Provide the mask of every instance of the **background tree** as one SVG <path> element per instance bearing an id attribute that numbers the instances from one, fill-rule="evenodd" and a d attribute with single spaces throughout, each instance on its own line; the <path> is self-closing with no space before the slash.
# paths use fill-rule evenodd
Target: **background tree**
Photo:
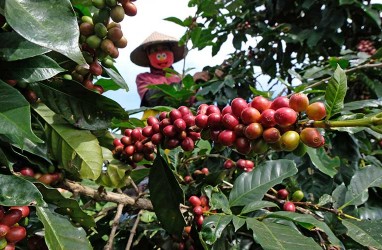
<path id="1" fill-rule="evenodd" d="M 131 249 L 152 249 L 158 247 L 165 249 L 287 249 L 306 248 L 319 249 L 382 249 L 381 226 L 382 208 L 380 201 L 382 183 L 380 74 L 381 42 L 381 5 L 363 1 L 190 1 L 188 5 L 198 7 L 195 16 L 181 20 L 173 16 L 167 19 L 188 28 L 182 40 L 197 50 L 211 45 L 215 54 L 231 35 L 236 51 L 220 65 L 205 68 L 211 71 L 212 79 L 206 83 L 195 83 L 186 71 L 181 85 L 174 87 L 158 85 L 173 106 L 154 107 L 162 113 L 145 121 L 129 118 L 129 114 L 142 110 L 125 111 L 114 101 L 101 95 L 103 91 L 129 88 L 112 63 L 127 44 L 119 24 L 123 19 L 136 15 L 134 2 L 123 0 L 40 1 L 2 0 L 0 4 L 1 23 L 0 44 L 0 87 L 2 95 L 0 110 L 0 175 L 0 249 Z M 198 87 L 194 107 L 182 106 Z"/>

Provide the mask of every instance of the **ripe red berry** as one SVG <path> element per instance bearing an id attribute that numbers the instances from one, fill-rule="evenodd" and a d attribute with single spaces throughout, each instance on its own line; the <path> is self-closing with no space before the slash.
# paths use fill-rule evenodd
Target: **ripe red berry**
<path id="1" fill-rule="evenodd" d="M 184 177 L 184 182 L 186 183 L 190 183 L 192 181 L 192 177 L 188 175 Z"/>
<path id="2" fill-rule="evenodd" d="M 4 224 L 0 224 L 0 237 L 3 237 L 9 232 L 10 228 L 9 226 Z"/>
<path id="3" fill-rule="evenodd" d="M 4 217 L 0 220 L 0 224 L 3 224 L 9 226 L 9 227 L 12 226 L 19 221 L 22 217 L 22 212 L 20 210 L 16 209 L 8 210 Z"/>
<path id="4" fill-rule="evenodd" d="M 192 114 L 185 114 L 187 115 L 183 115 L 183 117 L 182 117 L 185 122 L 187 127 L 191 127 L 195 125 L 195 116 Z"/>
<path id="5" fill-rule="evenodd" d="M 197 111 L 197 115 L 200 114 L 204 114 L 204 116 L 207 112 L 207 108 L 210 106 L 207 104 L 202 104 L 198 107 Z"/>
<path id="6" fill-rule="evenodd" d="M 296 210 L 296 208 L 293 202 L 288 201 L 284 203 L 283 208 L 284 211 L 295 212 Z"/>
<path id="7" fill-rule="evenodd" d="M 195 145 L 194 141 L 189 137 L 186 137 L 186 138 L 182 140 L 181 144 L 181 148 L 185 151 L 192 151 L 194 149 Z"/>
<path id="8" fill-rule="evenodd" d="M 244 134 L 248 139 L 253 140 L 259 138 L 261 135 L 262 137 L 263 129 L 263 128 L 261 124 L 259 123 L 252 123 L 250 124 L 244 128 Z"/>
<path id="9" fill-rule="evenodd" d="M 284 96 L 278 96 L 280 97 L 276 97 L 272 102 L 270 106 L 271 109 L 276 110 L 283 107 L 289 107 L 289 101 L 288 97 Z"/>
<path id="10" fill-rule="evenodd" d="M 209 173 L 209 169 L 205 167 L 206 168 L 202 168 L 201 171 L 204 175 L 208 175 Z"/>
<path id="11" fill-rule="evenodd" d="M 276 124 L 276 122 L 274 118 L 275 110 L 271 109 L 265 109 L 261 114 L 259 121 L 264 127 L 274 127 Z"/>
<path id="12" fill-rule="evenodd" d="M 220 128 L 222 126 L 221 121 L 222 117 L 220 113 L 213 113 L 209 115 L 208 114 L 207 125 L 208 127 L 214 129 Z"/>
<path id="13" fill-rule="evenodd" d="M 290 193 L 286 190 L 288 189 L 280 189 L 279 191 L 278 189 L 277 196 L 279 199 L 285 199 L 283 200 L 287 199 L 287 198 L 289 194 Z"/>
<path id="14" fill-rule="evenodd" d="M 141 128 L 134 128 L 132 131 L 130 136 L 132 140 L 132 142 L 140 141 L 142 138 L 142 133 Z"/>
<path id="15" fill-rule="evenodd" d="M 296 122 L 297 118 L 297 112 L 292 109 L 287 107 L 284 107 L 277 109 L 275 113 L 274 114 L 274 118 L 277 124 L 282 127 L 287 127 L 292 125 Z"/>
<path id="16" fill-rule="evenodd" d="M 33 169 L 29 167 L 25 167 L 21 168 L 19 172 L 24 176 L 29 176 L 33 177 L 34 175 L 35 174 Z"/>
<path id="17" fill-rule="evenodd" d="M 225 146 L 232 146 L 234 143 L 236 139 L 236 134 L 231 130 L 224 130 L 220 132 L 218 136 L 218 142 Z"/>
<path id="18" fill-rule="evenodd" d="M 201 202 L 199 197 L 194 195 L 192 196 L 190 196 L 188 200 L 190 204 L 194 207 L 199 206 L 201 206 Z"/>
<path id="19" fill-rule="evenodd" d="M 306 110 L 309 104 L 309 100 L 306 94 L 300 93 L 296 93 L 292 95 L 289 100 L 289 107 L 296 111 L 297 112 L 302 112 Z"/>
<path id="20" fill-rule="evenodd" d="M 172 138 L 176 136 L 177 132 L 174 126 L 172 125 L 168 125 L 164 127 L 163 130 L 163 135 L 167 137 Z"/>
<path id="21" fill-rule="evenodd" d="M 237 137 L 234 144 L 236 149 L 240 154 L 247 155 L 251 150 L 252 149 L 250 140 L 248 138 L 244 137 Z"/>
<path id="22" fill-rule="evenodd" d="M 187 126 L 185 121 L 181 118 L 176 119 L 173 123 L 173 125 L 176 131 L 180 132 L 185 130 Z"/>
<path id="23" fill-rule="evenodd" d="M 309 119 L 314 120 L 316 121 L 321 120 L 326 116 L 326 109 L 324 103 L 320 102 L 316 102 L 309 105 L 306 110 L 306 113 Z"/>
<path id="24" fill-rule="evenodd" d="M 222 119 L 221 121 L 223 126 L 228 129 L 230 130 L 234 130 L 235 128 L 239 123 L 239 122 L 238 118 L 233 115 L 229 113 L 222 115 Z"/>
<path id="25" fill-rule="evenodd" d="M 265 142 L 268 143 L 276 143 L 281 137 L 280 131 L 276 128 L 275 127 L 271 127 L 264 130 L 262 136 Z"/>
<path id="26" fill-rule="evenodd" d="M 221 112 L 219 108 L 220 107 L 218 107 L 214 105 L 209 105 L 207 109 L 206 110 L 206 115 L 215 114 L 213 113 L 220 114 L 221 114 Z"/>
<path id="27" fill-rule="evenodd" d="M 225 169 L 230 169 L 235 166 L 235 163 L 230 159 L 229 159 L 225 161 L 223 165 Z"/>
<path id="28" fill-rule="evenodd" d="M 302 142 L 306 145 L 310 147 L 316 148 L 322 146 L 323 144 L 322 138 L 323 140 L 323 138 L 320 133 L 316 128 L 304 128 L 300 133 L 300 137 Z"/>
<path id="29" fill-rule="evenodd" d="M 176 119 L 181 118 L 182 118 L 182 114 L 178 109 L 174 109 L 170 111 L 169 114 L 170 121 L 173 123 Z"/>
<path id="30" fill-rule="evenodd" d="M 142 135 L 145 137 L 150 137 L 152 136 L 154 132 L 152 126 L 147 126 L 143 128 L 142 131 Z"/>
<path id="31" fill-rule="evenodd" d="M 20 226 L 12 226 L 9 231 L 5 237 L 6 238 L 8 242 L 13 243 L 17 242 L 25 238 L 26 236 L 26 230 L 24 227 Z"/>
<path id="32" fill-rule="evenodd" d="M 240 116 L 243 123 L 244 124 L 246 125 L 251 123 L 258 122 L 260 118 L 260 112 L 256 109 L 252 107 L 246 107 L 248 108 L 244 108 Z"/>
<path id="33" fill-rule="evenodd" d="M 224 107 L 221 112 L 223 116 L 226 114 L 232 114 L 232 107 L 229 105 L 228 105 Z"/>
<path id="34" fill-rule="evenodd" d="M 270 108 L 271 102 L 266 98 L 262 96 L 257 96 L 251 101 L 250 106 L 257 109 L 259 112 L 263 112 L 265 110 Z"/>
<path id="35" fill-rule="evenodd" d="M 248 105 L 247 101 L 242 98 L 238 97 L 234 99 L 233 99 L 231 103 L 231 106 L 232 112 L 236 117 L 240 117 L 243 110 L 248 107 Z"/>
<path id="36" fill-rule="evenodd" d="M 208 121 L 208 116 L 204 114 L 198 114 L 195 118 L 195 125 L 200 128 L 202 129 L 206 127 L 207 127 Z"/>
<path id="37" fill-rule="evenodd" d="M 203 210 L 202 206 L 198 205 L 200 206 L 195 206 L 193 209 L 193 213 L 196 215 L 202 215 L 203 214 Z"/>
<path id="38" fill-rule="evenodd" d="M 201 206 L 204 207 L 209 205 L 207 196 L 203 195 L 201 197 L 200 195 Z"/>
<path id="39" fill-rule="evenodd" d="M 247 164 L 245 159 L 239 159 L 238 161 L 237 159 L 236 165 L 238 168 L 245 169 L 246 168 L 246 164 Z"/>
<path id="40" fill-rule="evenodd" d="M 29 216 L 30 210 L 28 206 L 13 206 L 9 208 L 12 209 L 17 209 L 21 211 L 22 213 L 22 218 Z"/>

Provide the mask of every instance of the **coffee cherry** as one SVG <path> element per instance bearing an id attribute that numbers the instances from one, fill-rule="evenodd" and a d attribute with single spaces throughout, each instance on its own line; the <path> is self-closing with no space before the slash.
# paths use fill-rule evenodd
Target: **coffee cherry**
<path id="1" fill-rule="evenodd" d="M 188 175 L 184 177 L 184 182 L 186 183 L 190 183 L 192 181 L 192 177 Z"/>
<path id="2" fill-rule="evenodd" d="M 233 114 L 232 111 L 232 107 L 229 105 L 228 105 L 224 107 L 221 112 L 223 116 L 226 114 Z"/>
<path id="3" fill-rule="evenodd" d="M 269 148 L 269 144 L 265 142 L 261 137 L 260 139 L 254 140 L 251 144 L 252 152 L 256 154 L 264 154 Z"/>
<path id="4" fill-rule="evenodd" d="M 122 6 L 118 5 L 117 5 L 112 8 L 111 7 L 110 16 L 111 18 L 114 22 L 118 23 L 123 21 L 125 14 L 124 8 Z"/>
<path id="5" fill-rule="evenodd" d="M 202 215 L 197 215 L 196 217 L 195 215 L 195 220 L 197 225 L 200 227 L 201 227 L 204 221 L 204 216 Z"/>
<path id="6" fill-rule="evenodd" d="M 281 136 L 280 140 L 282 149 L 286 151 L 292 151 L 298 147 L 300 141 L 300 137 L 298 133 L 295 131 L 287 131 Z"/>
<path id="7" fill-rule="evenodd" d="M 243 110 L 248 107 L 248 105 L 247 101 L 242 98 L 238 98 L 240 97 L 233 99 L 231 103 L 232 112 L 236 117 L 240 117 Z"/>
<path id="8" fill-rule="evenodd" d="M 33 177 L 34 175 L 35 174 L 33 169 L 29 167 L 24 167 L 18 172 L 24 176 L 29 176 Z"/>
<path id="9" fill-rule="evenodd" d="M 120 40 L 123 36 L 123 34 L 121 28 L 117 27 L 114 27 L 110 29 L 107 32 L 107 38 L 114 42 L 116 42 Z"/>
<path id="10" fill-rule="evenodd" d="M 92 23 L 84 22 L 82 23 L 81 23 L 79 27 L 80 33 L 80 34 L 85 36 L 87 37 L 93 34 L 94 34 L 94 25 Z"/>
<path id="11" fill-rule="evenodd" d="M 260 118 L 260 112 L 256 109 L 252 107 L 246 107 L 248 108 L 244 108 L 240 116 L 243 123 L 243 124 L 248 125 L 248 124 L 258 122 Z"/>
<path id="12" fill-rule="evenodd" d="M 234 143 L 236 139 L 236 137 L 235 133 L 231 130 L 224 130 L 220 132 L 218 136 L 218 142 L 225 146 L 232 146 Z"/>
<path id="13" fill-rule="evenodd" d="M 283 107 L 278 109 L 277 109 L 274 114 L 274 118 L 277 124 L 282 127 L 287 127 L 292 125 L 296 122 L 297 118 L 297 113 L 292 109 L 287 107 Z"/>
<path id="14" fill-rule="evenodd" d="M 187 115 L 183 115 L 183 117 L 182 117 L 185 122 L 187 127 L 191 127 L 195 125 L 195 116 L 192 114 L 185 114 Z"/>
<path id="15" fill-rule="evenodd" d="M 295 212 L 296 210 L 296 208 L 293 202 L 288 201 L 284 203 L 283 208 L 284 211 Z"/>
<path id="16" fill-rule="evenodd" d="M 195 206 L 193 209 L 193 213 L 196 215 L 202 215 L 203 214 L 203 210 L 202 206 L 198 205 L 200 206 Z"/>
<path id="17" fill-rule="evenodd" d="M 198 127 L 202 129 L 207 127 L 208 121 L 208 116 L 204 114 L 198 114 L 195 118 L 195 125 Z"/>
<path id="18" fill-rule="evenodd" d="M 185 131 L 186 127 L 187 127 L 186 122 L 181 118 L 176 119 L 173 123 L 173 125 L 176 131 L 178 132 Z"/>
<path id="19" fill-rule="evenodd" d="M 102 40 L 96 35 L 93 35 L 89 36 L 86 40 L 86 42 L 90 48 L 95 49 L 99 48 L 101 44 Z"/>
<path id="20" fill-rule="evenodd" d="M 5 237 L 8 242 L 10 243 L 14 243 L 19 241 L 25 238 L 27 233 L 25 228 L 21 226 L 12 226 L 9 231 Z"/>
<path id="21" fill-rule="evenodd" d="M 221 121 L 223 126 L 228 129 L 230 130 L 234 130 L 234 129 L 239 123 L 239 122 L 238 118 L 233 115 L 229 113 L 222 115 L 222 119 Z"/>
<path id="22" fill-rule="evenodd" d="M 137 13 L 137 9 L 136 7 L 132 2 L 128 1 L 124 4 L 122 4 L 122 6 L 126 15 L 131 16 L 135 16 Z"/>
<path id="23" fill-rule="evenodd" d="M 245 155 L 249 154 L 252 149 L 250 140 L 245 137 L 237 137 L 234 144 L 236 150 L 241 154 Z"/>
<path id="24" fill-rule="evenodd" d="M 209 169 L 205 167 L 206 168 L 202 168 L 201 171 L 204 175 L 208 175 L 209 173 Z"/>
<path id="25" fill-rule="evenodd" d="M 192 196 L 188 199 L 189 203 L 194 207 L 202 205 L 201 204 L 200 198 L 194 195 Z"/>
<path id="26" fill-rule="evenodd" d="M 287 199 L 287 198 L 289 194 L 290 193 L 286 190 L 288 189 L 280 189 L 279 191 L 278 189 L 277 196 L 279 199 L 283 199 L 283 200 Z"/>
<path id="27" fill-rule="evenodd" d="M 238 161 L 237 159 L 236 166 L 241 169 L 245 169 L 246 167 L 246 160 L 244 159 L 239 159 Z"/>
<path id="28" fill-rule="evenodd" d="M 28 206 L 13 206 L 9 208 L 12 209 L 17 209 L 21 211 L 22 213 L 22 218 L 24 218 L 28 216 L 29 216 L 30 210 Z"/>
<path id="29" fill-rule="evenodd" d="M 94 6 L 99 9 L 103 9 L 106 5 L 105 0 L 92 0 L 92 2 L 93 6 Z"/>
<path id="30" fill-rule="evenodd" d="M 322 120 L 326 115 L 326 109 L 324 103 L 320 102 L 316 102 L 309 105 L 306 110 L 306 113 L 309 119 L 317 121 Z"/>
<path id="31" fill-rule="evenodd" d="M 304 193 L 300 190 L 296 190 L 292 195 L 292 199 L 294 202 L 298 202 L 302 200 L 304 197 Z"/>
<path id="32" fill-rule="evenodd" d="M 209 106 L 209 105 L 204 103 L 204 104 L 199 105 L 198 109 L 197 110 L 197 115 L 202 114 L 206 115 L 207 113 L 207 109 Z"/>
<path id="33" fill-rule="evenodd" d="M 289 100 L 289 107 L 296 111 L 297 112 L 302 112 L 306 110 L 309 104 L 309 101 L 308 96 L 302 93 L 296 93 L 292 95 Z"/>
<path id="34" fill-rule="evenodd" d="M 234 167 L 235 165 L 235 163 L 231 160 L 229 159 L 225 161 L 223 165 L 225 169 L 230 169 Z"/>
<path id="35" fill-rule="evenodd" d="M 221 121 L 222 117 L 220 113 L 213 113 L 209 115 L 208 114 L 207 125 L 208 127 L 212 129 L 216 129 L 221 128 Z"/>
<path id="36" fill-rule="evenodd" d="M 259 121 L 263 126 L 264 127 L 274 127 L 276 124 L 276 122 L 274 118 L 275 110 L 271 109 L 265 109 L 261 114 Z"/>
<path id="37" fill-rule="evenodd" d="M 17 223 L 22 217 L 22 212 L 20 210 L 16 209 L 8 210 L 4 217 L 0 220 L 0 224 L 6 225 L 10 227 Z"/>
<path id="38" fill-rule="evenodd" d="M 263 128 L 261 124 L 259 123 L 252 123 L 250 124 L 244 128 L 244 134 L 248 139 L 253 140 L 259 138 L 261 135 L 262 137 L 263 129 Z"/>
<path id="39" fill-rule="evenodd" d="M 302 142 L 306 145 L 310 147 L 317 148 L 323 145 L 322 137 L 319 131 L 315 128 L 304 128 L 300 133 L 300 137 Z"/>
<path id="40" fill-rule="evenodd" d="M 195 145 L 194 141 L 189 137 L 186 137 L 181 143 L 181 148 L 185 151 L 192 151 L 194 149 Z"/>
<path id="41" fill-rule="evenodd" d="M 270 101 L 266 98 L 262 96 L 257 96 L 251 101 L 250 106 L 257 109 L 260 113 L 267 109 L 269 109 L 271 104 L 271 101 Z"/>
<path id="42" fill-rule="evenodd" d="M 8 225 L 0 224 L 0 237 L 3 237 L 9 232 L 10 228 Z"/>
<path id="43" fill-rule="evenodd" d="M 283 107 L 289 107 L 289 101 L 288 97 L 284 96 L 280 96 L 276 98 L 272 101 L 272 102 L 270 106 L 270 109 L 276 110 Z"/>
<path id="44" fill-rule="evenodd" d="M 276 128 L 275 127 L 271 127 L 264 130 L 262 136 L 265 142 L 270 143 L 276 143 L 281 137 L 280 131 Z"/>

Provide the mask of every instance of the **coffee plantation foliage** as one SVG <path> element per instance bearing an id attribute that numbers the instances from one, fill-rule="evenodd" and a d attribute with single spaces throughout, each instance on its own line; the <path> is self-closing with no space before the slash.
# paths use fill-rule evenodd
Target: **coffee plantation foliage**
<path id="1" fill-rule="evenodd" d="M 117 102 L 101 95 L 105 91 L 129 88 L 114 64 L 120 50 L 128 46 L 129 36 L 122 33 L 121 22 L 126 18 L 132 24 L 137 10 L 133 0 L 53 0 L 47 1 L 1 0 L 0 67 L 0 119 L 1 123 L 0 138 L 0 249 L 235 249 L 382 249 L 382 206 L 381 201 L 382 173 L 381 152 L 382 142 L 381 15 L 382 5 L 358 0 L 298 1 L 233 1 L 189 0 L 189 6 L 196 7 L 196 14 L 183 20 L 176 17 L 166 18 L 186 29 L 181 41 L 193 50 L 211 47 L 215 55 L 224 43 L 231 41 L 235 49 L 221 65 L 205 65 L 212 79 L 204 83 L 195 83 L 185 68 L 180 86 L 158 85 L 152 87 L 159 89 L 167 102 L 162 106 L 125 111 Z M 154 114 L 145 121 L 128 116 L 146 110 Z"/>

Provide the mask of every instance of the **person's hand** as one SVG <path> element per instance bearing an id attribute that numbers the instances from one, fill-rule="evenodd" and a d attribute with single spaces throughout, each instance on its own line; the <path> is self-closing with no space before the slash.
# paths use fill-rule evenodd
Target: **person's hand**
<path id="1" fill-rule="evenodd" d="M 194 82 L 198 83 L 196 82 L 205 82 L 209 80 L 210 78 L 209 73 L 207 71 L 204 71 L 200 72 L 196 72 L 193 77 L 194 81 Z"/>

